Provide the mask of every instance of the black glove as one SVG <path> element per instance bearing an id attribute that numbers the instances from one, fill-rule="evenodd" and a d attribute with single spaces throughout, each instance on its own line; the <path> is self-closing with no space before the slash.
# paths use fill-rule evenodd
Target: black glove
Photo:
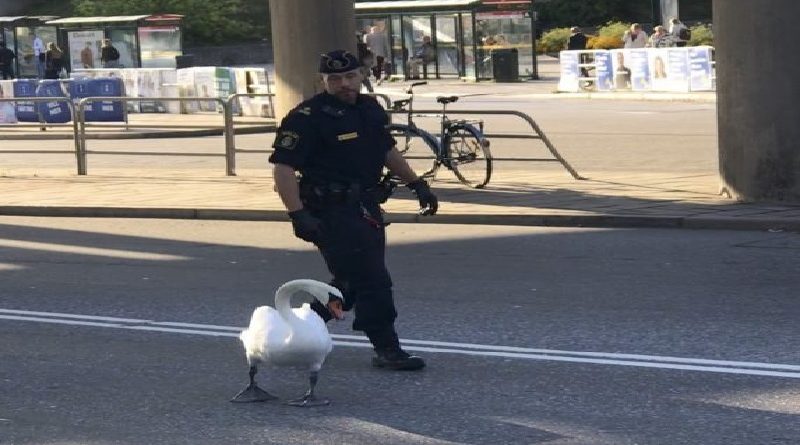
<path id="1" fill-rule="evenodd" d="M 295 235 L 302 240 L 313 243 L 319 240 L 322 235 L 323 229 L 321 220 L 313 215 L 306 209 L 301 209 L 287 213 L 291 219 Z"/>
<path id="2" fill-rule="evenodd" d="M 432 192 L 426 181 L 422 179 L 418 179 L 406 185 L 407 187 L 413 191 L 417 196 L 420 206 L 420 215 L 434 215 L 438 209 L 438 199 Z"/>

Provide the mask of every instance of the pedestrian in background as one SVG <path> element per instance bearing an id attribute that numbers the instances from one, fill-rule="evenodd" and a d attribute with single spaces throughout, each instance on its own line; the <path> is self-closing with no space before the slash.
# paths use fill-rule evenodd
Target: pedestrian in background
<path id="1" fill-rule="evenodd" d="M 417 176 L 399 152 L 387 128 L 389 121 L 385 111 L 373 97 L 360 94 L 361 78 L 360 64 L 355 55 L 342 50 L 322 54 L 319 70 L 326 90 L 301 103 L 284 118 L 276 134 L 273 153 L 268 160 L 274 164 L 273 174 L 277 191 L 288 212 L 296 237 L 316 245 L 333 276 L 332 285 L 342 290 L 345 302 L 326 305 L 316 302 L 311 306 L 325 321 L 342 318 L 342 311 L 354 309 L 353 330 L 365 332 L 376 354 L 372 361 L 373 366 L 395 370 L 416 370 L 425 367 L 424 359 L 409 354 L 401 348 L 394 324 L 397 315 L 392 292 L 392 281 L 385 263 L 385 225 L 380 206 L 389 196 L 381 181 L 384 166 L 402 180 L 414 191 L 425 214 L 435 214 L 439 202 L 425 181 Z"/>
<path id="2" fill-rule="evenodd" d="M 634 22 L 629 30 L 624 33 L 623 38 L 624 48 L 628 49 L 631 48 L 644 48 L 648 41 L 648 36 L 646 32 L 644 32 L 640 24 Z"/>
<path id="3" fill-rule="evenodd" d="M 657 26 L 654 28 L 654 32 L 649 41 L 648 46 L 655 48 L 665 48 L 673 46 L 674 44 L 672 37 L 666 30 L 663 26 Z"/>
<path id="4" fill-rule="evenodd" d="M 8 48 L 5 41 L 0 41 L 0 74 L 3 80 L 13 79 L 14 75 L 13 68 L 16 55 L 14 51 Z"/>
<path id="5" fill-rule="evenodd" d="M 687 46 L 689 41 L 691 38 L 691 32 L 688 27 L 684 24 L 680 22 L 677 18 L 672 18 L 670 26 L 669 33 L 672 37 L 677 47 L 683 47 Z"/>
<path id="6" fill-rule="evenodd" d="M 45 77 L 45 73 L 46 53 L 47 49 L 43 41 L 39 35 L 34 34 L 33 47 L 34 56 L 35 64 L 37 71 L 37 77 L 41 79 Z"/>
<path id="7" fill-rule="evenodd" d="M 104 39 L 101 48 L 101 63 L 103 68 L 119 68 L 119 63 L 120 55 L 118 51 L 112 44 L 111 39 Z"/>
<path id="8" fill-rule="evenodd" d="M 388 79 L 391 73 L 391 49 L 389 43 L 388 37 L 385 32 L 383 22 L 370 27 L 370 32 L 364 36 L 364 42 L 367 46 L 367 49 L 372 52 L 375 58 L 375 65 L 373 68 L 373 73 L 379 86 L 385 79 Z"/>
<path id="9" fill-rule="evenodd" d="M 62 75 L 62 70 L 65 70 L 64 55 L 62 50 L 53 42 L 47 42 L 47 50 L 45 54 L 45 79 L 58 79 L 61 77 L 67 77 Z"/>
<path id="10" fill-rule="evenodd" d="M 573 26 L 570 30 L 571 33 L 568 41 L 567 48 L 569 50 L 585 50 L 587 46 L 587 38 L 578 26 Z"/>

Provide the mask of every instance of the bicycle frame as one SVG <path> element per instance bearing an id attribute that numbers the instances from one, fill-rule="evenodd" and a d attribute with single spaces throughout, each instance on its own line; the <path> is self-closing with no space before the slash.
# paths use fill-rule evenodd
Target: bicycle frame
<path id="1" fill-rule="evenodd" d="M 459 164 L 462 160 L 463 153 L 457 158 L 450 159 L 451 146 L 454 142 L 453 137 L 460 134 L 463 139 L 465 131 L 478 142 L 487 155 L 486 180 L 473 186 L 481 189 L 488 181 L 491 174 L 491 155 L 488 150 L 488 142 L 483 135 L 483 121 L 452 120 L 447 117 L 447 105 L 458 100 L 457 95 L 450 98 L 437 98 L 437 102 L 442 104 L 442 113 L 436 115 L 440 117 L 440 126 L 438 136 L 420 128 L 413 122 L 413 102 L 414 98 L 413 87 L 427 84 L 427 82 L 419 82 L 411 85 L 407 91 L 409 98 L 392 102 L 393 111 L 405 111 L 406 117 L 406 124 L 390 124 L 390 130 L 403 132 L 406 136 L 406 148 L 401 150 L 401 154 L 407 150 L 409 137 L 420 137 L 427 146 L 434 152 L 434 162 L 432 168 L 421 175 L 426 178 L 434 178 L 438 169 L 443 165 L 454 172 L 461 182 L 470 185 L 471 180 L 465 179 L 450 161 L 455 160 Z"/>

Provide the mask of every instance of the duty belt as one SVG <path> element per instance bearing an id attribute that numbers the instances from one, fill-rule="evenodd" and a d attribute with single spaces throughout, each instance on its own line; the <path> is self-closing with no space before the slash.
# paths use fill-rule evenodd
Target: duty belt
<path id="1" fill-rule="evenodd" d="M 348 183 L 331 182 L 323 184 L 307 184 L 301 183 L 300 187 L 301 193 L 301 197 L 312 202 L 322 204 L 351 204 L 359 202 L 361 198 L 362 189 L 359 183 Z"/>

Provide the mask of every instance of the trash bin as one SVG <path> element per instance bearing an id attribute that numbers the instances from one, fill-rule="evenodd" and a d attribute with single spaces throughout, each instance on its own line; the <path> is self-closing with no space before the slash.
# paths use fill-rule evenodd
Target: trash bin
<path id="1" fill-rule="evenodd" d="M 176 62 L 176 68 L 179 69 L 193 67 L 194 65 L 194 55 L 187 54 L 185 55 L 179 55 L 175 56 Z"/>
<path id="2" fill-rule="evenodd" d="M 514 48 L 507 49 L 503 48 L 501 49 L 495 49 L 491 51 L 491 57 L 494 80 L 498 82 L 515 82 L 519 80 L 518 50 Z"/>

